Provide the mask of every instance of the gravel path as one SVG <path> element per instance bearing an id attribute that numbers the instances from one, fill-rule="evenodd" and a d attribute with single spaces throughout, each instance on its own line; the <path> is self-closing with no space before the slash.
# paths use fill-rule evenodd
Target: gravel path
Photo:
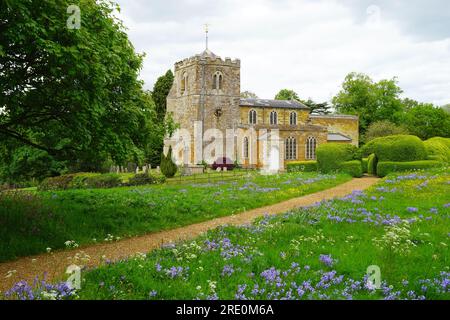
<path id="1" fill-rule="evenodd" d="M 48 280 L 61 279 L 66 269 L 72 262 L 76 254 L 82 251 L 91 257 L 88 266 L 94 266 L 100 264 L 104 258 L 114 260 L 127 257 L 139 252 L 145 253 L 153 249 L 158 248 L 163 244 L 193 238 L 209 230 L 221 225 L 239 225 L 252 222 L 256 218 L 268 214 L 276 214 L 283 213 L 295 208 L 310 205 L 328 199 L 345 196 L 355 190 L 365 190 L 380 180 L 372 177 L 364 177 L 350 181 L 329 189 L 268 206 L 251 210 L 235 215 L 218 218 L 208 221 L 174 229 L 122 240 L 115 242 L 104 243 L 71 250 L 58 251 L 51 254 L 44 254 L 21 258 L 17 260 L 0 264 L 0 292 L 8 289 L 16 282 L 22 280 L 32 280 L 36 275 L 43 276 L 46 272 Z M 7 277 L 8 272 L 15 270 L 12 276 Z"/>

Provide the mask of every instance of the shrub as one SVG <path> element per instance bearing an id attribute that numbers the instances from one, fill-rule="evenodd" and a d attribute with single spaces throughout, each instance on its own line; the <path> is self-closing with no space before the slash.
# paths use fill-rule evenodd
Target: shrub
<path id="1" fill-rule="evenodd" d="M 401 162 L 379 162 L 377 166 L 377 172 L 378 176 L 383 177 L 390 173 L 395 172 L 409 171 L 425 169 L 443 166 L 442 162 L 429 160 L 421 160 L 423 161 Z"/>
<path id="2" fill-rule="evenodd" d="M 349 144 L 331 143 L 327 143 L 319 146 L 316 150 L 318 167 L 320 171 L 326 173 L 338 170 L 341 163 L 355 159 L 356 157 L 357 148 L 353 145 Z"/>
<path id="3" fill-rule="evenodd" d="M 363 173 L 362 168 L 362 164 L 360 160 L 351 160 L 353 161 L 349 161 L 341 163 L 340 166 L 339 171 L 345 173 L 349 174 L 353 177 L 362 177 Z"/>
<path id="4" fill-rule="evenodd" d="M 445 162 L 450 162 L 450 138 L 446 138 L 436 137 L 428 140 L 424 142 L 425 147 L 428 155 L 428 159 L 431 160 L 435 160 Z"/>
<path id="5" fill-rule="evenodd" d="M 79 189 L 86 188 L 86 181 L 88 178 L 100 175 L 99 173 L 76 173 L 73 178 L 69 183 L 68 188 L 71 189 Z"/>
<path id="6" fill-rule="evenodd" d="M 288 173 L 289 172 L 314 172 L 318 170 L 317 161 L 294 161 L 296 162 L 291 162 L 286 165 Z"/>
<path id="7" fill-rule="evenodd" d="M 375 154 L 371 154 L 368 158 L 368 162 L 367 169 L 368 174 L 372 175 L 376 175 L 377 173 L 377 169 L 378 159 L 376 155 Z"/>
<path id="8" fill-rule="evenodd" d="M 408 130 L 404 127 L 393 123 L 387 120 L 381 120 L 383 121 L 378 121 L 371 123 L 367 129 L 365 136 L 365 141 L 368 142 L 380 137 L 390 136 L 391 135 L 395 135 L 408 134 Z"/>
<path id="9" fill-rule="evenodd" d="M 42 181 L 38 187 L 38 190 L 42 191 L 59 190 L 63 190 L 68 189 L 70 188 L 70 184 L 75 176 L 75 174 L 66 174 L 68 175 L 64 175 L 53 177 L 47 178 Z"/>
<path id="10" fill-rule="evenodd" d="M 368 158 L 364 158 L 361 160 L 362 168 L 362 172 L 364 173 L 368 173 Z"/>
<path id="11" fill-rule="evenodd" d="M 169 178 L 173 177 L 176 173 L 178 168 L 172 159 L 172 148 L 170 145 L 167 156 L 165 156 L 163 152 L 161 155 L 160 171 L 163 173 L 165 177 Z"/>
<path id="12" fill-rule="evenodd" d="M 89 177 L 85 179 L 85 186 L 88 188 L 108 188 L 117 187 L 122 185 L 122 183 L 120 175 L 113 173 L 110 173 L 106 174 L 102 174 Z"/>
<path id="13" fill-rule="evenodd" d="M 422 160 L 426 159 L 427 155 L 423 141 L 418 138 L 419 137 L 408 135 L 394 135 L 396 136 L 391 136 L 374 139 L 365 145 L 362 149 L 363 156 L 366 156 L 372 153 L 375 153 L 379 161 L 387 161 L 402 162 Z"/>
<path id="14" fill-rule="evenodd" d="M 142 174 L 137 174 L 129 179 L 128 185 L 133 186 L 143 185 L 154 184 L 162 183 L 166 180 L 164 176 L 158 177 L 151 175 L 147 173 L 140 173 Z"/>

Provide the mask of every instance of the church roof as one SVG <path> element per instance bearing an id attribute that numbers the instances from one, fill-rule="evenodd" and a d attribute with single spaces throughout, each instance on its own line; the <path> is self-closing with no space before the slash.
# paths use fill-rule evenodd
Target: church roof
<path id="1" fill-rule="evenodd" d="M 304 109 L 309 110 L 309 108 L 303 104 L 297 101 L 291 100 L 273 100 L 267 99 L 247 98 L 241 98 L 240 101 L 240 106 L 262 107 L 279 108 L 300 109 Z"/>
<path id="2" fill-rule="evenodd" d="M 353 140 L 349 137 L 340 133 L 328 133 L 328 137 L 327 140 L 330 141 L 344 141 L 348 142 Z"/>
<path id="3" fill-rule="evenodd" d="M 204 50 L 200 55 L 202 58 L 206 58 L 206 57 L 214 59 L 218 58 L 218 56 L 208 49 Z"/>

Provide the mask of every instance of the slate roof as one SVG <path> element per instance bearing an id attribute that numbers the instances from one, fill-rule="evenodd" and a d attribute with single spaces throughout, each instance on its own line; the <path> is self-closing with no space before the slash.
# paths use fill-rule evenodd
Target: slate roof
<path id="1" fill-rule="evenodd" d="M 241 98 L 240 101 L 240 106 L 260 107 L 279 108 L 300 109 L 304 109 L 309 110 L 309 108 L 303 104 L 299 102 L 291 100 L 274 100 L 266 99 L 246 98 Z"/>
<path id="2" fill-rule="evenodd" d="M 351 138 L 340 133 L 328 133 L 328 137 L 327 140 L 330 141 L 352 141 L 352 139 Z"/>

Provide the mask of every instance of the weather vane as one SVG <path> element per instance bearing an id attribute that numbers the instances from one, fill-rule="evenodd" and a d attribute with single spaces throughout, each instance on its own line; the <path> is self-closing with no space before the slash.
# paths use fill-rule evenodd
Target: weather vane
<path id="1" fill-rule="evenodd" d="M 208 39 L 209 25 L 207 22 L 204 26 L 205 30 L 206 40 L 206 50 L 208 50 Z"/>

